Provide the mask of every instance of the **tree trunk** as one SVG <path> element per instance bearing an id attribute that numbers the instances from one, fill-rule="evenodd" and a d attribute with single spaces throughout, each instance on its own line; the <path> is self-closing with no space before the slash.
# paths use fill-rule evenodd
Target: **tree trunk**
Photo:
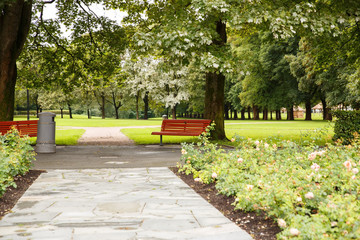
<path id="1" fill-rule="evenodd" d="M 211 134 L 212 139 L 216 139 L 221 140 L 226 138 L 224 127 L 224 97 L 225 77 L 222 73 L 210 72 L 206 72 L 205 97 L 205 118 L 213 120 L 215 123 L 215 130 Z M 219 47 L 219 49 L 226 44 L 227 40 L 226 27 L 226 23 L 221 21 L 220 18 L 216 23 L 216 31 L 220 37 L 213 40 L 213 46 Z"/>
<path id="2" fill-rule="evenodd" d="M 225 120 L 229 120 L 229 109 L 228 104 L 225 103 L 224 107 L 224 111 L 225 115 L 224 116 Z"/>
<path id="3" fill-rule="evenodd" d="M 251 117 L 251 107 L 248 107 L 248 111 L 247 109 L 248 113 L 248 118 L 250 121 Z"/>
<path id="4" fill-rule="evenodd" d="M 115 115 L 116 119 L 119 119 L 119 109 L 121 106 L 122 105 L 120 101 L 117 105 L 116 101 L 116 97 L 115 92 L 112 92 L 112 96 L 113 104 L 115 112 Z"/>
<path id="5" fill-rule="evenodd" d="M 29 89 L 27 89 L 27 119 L 29 122 L 30 118 L 30 98 L 29 100 L 30 96 L 29 93 Z"/>
<path id="6" fill-rule="evenodd" d="M 63 118 L 63 108 L 60 108 L 61 114 L 61 118 Z"/>
<path id="7" fill-rule="evenodd" d="M 31 17 L 32 0 L 17 0 L 15 1 L 6 1 L 3 7 L 0 8 L 0 42 L 1 40 L 0 49 L 0 121 L 12 121 L 14 116 L 15 85 L 16 85 L 17 72 L 16 61 L 20 54 L 24 45 L 30 27 Z"/>
<path id="8" fill-rule="evenodd" d="M 135 97 L 136 97 L 136 119 L 139 120 L 139 93 L 138 91 Z"/>
<path id="9" fill-rule="evenodd" d="M 306 114 L 305 120 L 312 120 L 311 113 L 311 109 L 312 111 L 311 107 L 311 103 L 310 100 L 306 100 L 305 104 Z"/>
<path id="10" fill-rule="evenodd" d="M 72 111 L 71 106 L 72 105 L 68 104 L 69 114 L 70 119 L 72 119 Z"/>
<path id="11" fill-rule="evenodd" d="M 172 119 L 176 119 L 176 103 L 172 109 Z"/>
<path id="12" fill-rule="evenodd" d="M 91 119 L 91 113 L 89 107 L 87 110 L 88 119 Z"/>
<path id="13" fill-rule="evenodd" d="M 144 119 L 147 120 L 148 118 L 149 103 L 149 99 L 148 96 L 149 92 L 146 92 L 144 98 L 143 97 L 144 107 Z"/>
<path id="14" fill-rule="evenodd" d="M 294 120 L 294 114 L 293 107 L 289 107 L 288 109 L 287 107 L 287 120 Z"/>
<path id="15" fill-rule="evenodd" d="M 259 111 L 257 106 L 255 105 L 253 105 L 253 119 L 255 120 L 259 120 Z"/>
<path id="16" fill-rule="evenodd" d="M 270 111 L 270 119 L 273 120 L 273 114 L 272 116 L 273 112 L 274 111 Z"/>
<path id="17" fill-rule="evenodd" d="M 205 100 L 205 118 L 215 121 L 215 129 L 212 133 L 211 137 L 214 139 L 218 139 L 221 140 L 226 138 L 224 128 L 224 92 L 225 76 L 221 74 L 215 73 L 206 73 Z"/>
<path id="18" fill-rule="evenodd" d="M 245 110 L 244 107 L 241 111 L 241 120 L 245 120 Z"/>
<path id="19" fill-rule="evenodd" d="M 101 97 L 101 105 L 102 119 L 105 119 L 106 118 L 105 113 L 105 96 L 102 92 Z"/>
<path id="20" fill-rule="evenodd" d="M 276 110 L 276 120 L 281 120 L 281 110 Z"/>
<path id="21" fill-rule="evenodd" d="M 263 113 L 263 120 L 268 120 L 268 112 L 267 108 L 264 108 Z"/>
<path id="22" fill-rule="evenodd" d="M 237 110 L 234 110 L 234 120 L 237 120 L 238 118 Z"/>
<path id="23" fill-rule="evenodd" d="M 332 119 L 331 108 L 328 108 L 325 99 L 321 99 L 321 100 L 323 107 L 323 120 L 328 120 L 332 121 Z"/>

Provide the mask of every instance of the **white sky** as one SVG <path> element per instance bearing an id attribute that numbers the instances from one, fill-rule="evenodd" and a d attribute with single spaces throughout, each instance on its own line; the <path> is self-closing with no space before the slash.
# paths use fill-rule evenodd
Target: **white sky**
<path id="1" fill-rule="evenodd" d="M 119 10 L 104 10 L 104 9 L 103 5 L 99 4 L 92 4 L 89 8 L 99 16 L 105 16 L 112 20 L 116 21 L 120 26 L 123 18 L 128 14 Z M 49 19 L 56 18 L 57 13 L 57 9 L 55 8 L 55 4 L 46 4 L 44 9 L 43 18 L 45 19 Z M 65 36 L 69 36 L 71 34 L 70 33 L 63 25 L 61 29 Z"/>

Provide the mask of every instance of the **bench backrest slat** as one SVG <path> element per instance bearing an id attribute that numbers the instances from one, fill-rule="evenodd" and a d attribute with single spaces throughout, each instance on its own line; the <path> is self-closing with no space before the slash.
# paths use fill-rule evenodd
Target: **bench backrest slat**
<path id="1" fill-rule="evenodd" d="M 38 124 L 38 120 L 31 120 L 27 121 L 8 121 L 0 122 L 0 133 L 4 135 L 5 134 L 10 130 L 12 126 L 16 126 L 14 127 L 19 130 L 20 135 L 27 135 L 31 137 L 36 137 L 37 135 Z"/>
<path id="2" fill-rule="evenodd" d="M 211 120 L 204 119 L 206 120 L 200 119 L 184 119 L 180 120 L 165 119 L 162 123 L 161 131 L 174 132 L 189 132 L 200 133 L 205 131 L 207 126 L 211 124 Z"/>

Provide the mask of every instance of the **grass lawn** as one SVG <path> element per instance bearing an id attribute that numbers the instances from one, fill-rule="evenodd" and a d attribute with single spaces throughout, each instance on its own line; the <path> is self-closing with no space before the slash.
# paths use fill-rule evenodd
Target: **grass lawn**
<path id="1" fill-rule="evenodd" d="M 55 141 L 56 145 L 76 145 L 78 140 L 82 135 L 85 131 L 86 130 L 80 129 L 72 129 L 70 130 L 56 130 L 55 137 Z M 36 145 L 36 138 L 34 137 L 32 138 L 30 138 L 31 144 L 32 145 Z"/>
<path id="2" fill-rule="evenodd" d="M 64 119 L 59 116 L 55 117 L 56 126 L 62 126 L 85 127 L 111 127 L 134 126 L 161 126 L 162 118 L 154 118 L 147 120 L 125 119 L 115 119 L 111 118 L 101 119 L 101 117 L 93 117 L 90 119 L 83 115 L 74 115 L 71 120 L 68 115 L 64 115 Z M 14 120 L 26 120 L 26 116 L 16 116 Z M 35 120 L 38 118 L 30 118 Z"/>
<path id="3" fill-rule="evenodd" d="M 279 140 L 291 140 L 299 143 L 305 140 L 310 141 L 315 141 L 316 144 L 323 145 L 327 142 L 331 142 L 331 138 L 333 134 L 333 125 L 325 121 L 270 121 L 236 120 L 225 121 L 225 130 L 226 134 L 229 139 L 235 135 L 247 138 L 262 140 L 266 140 L 270 142 L 275 142 Z M 122 132 L 138 144 L 150 144 L 159 143 L 159 136 L 155 136 L 151 135 L 151 132 L 160 130 L 160 128 L 150 128 L 146 129 L 123 129 Z M 163 143 L 196 142 L 198 137 L 193 137 L 163 136 Z M 218 141 L 219 144 L 224 144 L 231 145 L 231 143 L 227 141 Z M 330 128 L 328 132 L 323 134 L 320 129 Z"/>
<path id="4" fill-rule="evenodd" d="M 315 141 L 316 144 L 323 145 L 327 142 L 331 142 L 331 138 L 333 134 L 333 123 L 319 120 L 307 121 L 299 120 L 291 121 L 281 120 L 283 121 L 270 120 L 266 121 L 260 120 L 225 120 L 225 129 L 227 137 L 230 139 L 234 136 L 263 140 L 274 142 L 281 140 L 290 140 L 299 143 L 305 140 L 310 141 Z M 58 115 L 55 119 L 57 128 L 56 133 L 56 144 L 61 145 L 74 145 L 84 132 L 84 130 L 78 129 L 64 130 L 60 127 L 66 126 L 83 127 L 104 127 L 149 126 L 160 126 L 156 128 L 123 129 L 122 132 L 138 144 L 159 144 L 159 136 L 154 136 L 150 133 L 154 131 L 159 131 L 162 119 L 158 118 L 146 120 L 124 119 L 102 119 L 98 117 L 94 117 L 91 119 L 87 119 L 87 116 L 79 115 L 74 115 L 72 120 L 66 115 L 62 120 Z M 167 136 L 163 136 L 163 143 L 170 144 L 184 142 L 196 142 L 198 137 Z M 318 130 L 327 128 L 328 132 L 325 134 Z M 220 141 L 217 143 L 232 145 L 227 141 Z M 15 120 L 26 120 L 26 117 L 16 117 Z M 314 119 L 320 117 L 320 114 L 313 116 Z"/>

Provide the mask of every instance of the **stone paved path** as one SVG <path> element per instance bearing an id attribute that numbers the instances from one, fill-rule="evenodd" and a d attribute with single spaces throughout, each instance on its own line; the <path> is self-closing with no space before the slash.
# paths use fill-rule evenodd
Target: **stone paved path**
<path id="1" fill-rule="evenodd" d="M 161 239 L 247 240 L 251 238 L 248 234 L 225 217 L 184 183 L 167 168 L 136 168 L 138 169 L 58 170 L 51 170 L 41 176 L 29 189 L 19 201 L 11 213 L 5 216 L 0 222 L 0 239 L 74 239 L 95 240 L 118 239 L 122 240 Z"/>

